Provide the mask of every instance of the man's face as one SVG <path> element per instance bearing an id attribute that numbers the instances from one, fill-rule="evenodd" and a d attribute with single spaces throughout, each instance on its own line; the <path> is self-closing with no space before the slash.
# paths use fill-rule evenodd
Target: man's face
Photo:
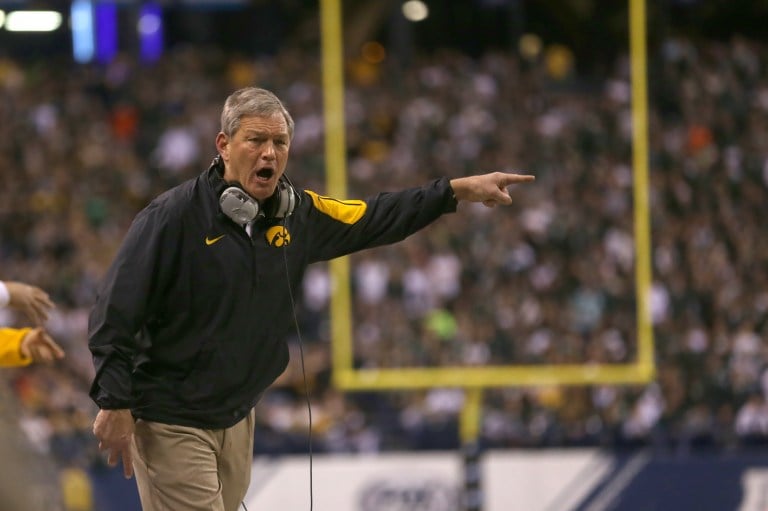
<path id="1" fill-rule="evenodd" d="M 239 130 L 230 137 L 221 132 L 217 135 L 216 146 L 225 164 L 224 180 L 239 182 L 248 194 L 259 200 L 267 199 L 274 193 L 279 179 L 284 172 L 289 154 L 290 140 L 286 121 L 283 115 L 276 114 L 268 117 L 252 116 L 242 117 Z"/>

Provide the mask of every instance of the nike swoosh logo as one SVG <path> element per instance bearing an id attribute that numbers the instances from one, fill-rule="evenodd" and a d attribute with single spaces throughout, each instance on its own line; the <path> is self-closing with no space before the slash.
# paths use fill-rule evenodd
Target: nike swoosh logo
<path id="1" fill-rule="evenodd" d="M 207 245 L 211 245 L 217 242 L 222 239 L 225 235 L 220 235 L 220 236 L 213 238 L 206 237 L 205 240 L 205 244 Z"/>

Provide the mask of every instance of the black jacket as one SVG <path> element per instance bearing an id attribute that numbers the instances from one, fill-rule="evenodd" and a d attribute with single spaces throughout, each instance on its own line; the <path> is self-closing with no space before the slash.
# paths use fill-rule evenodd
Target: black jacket
<path id="1" fill-rule="evenodd" d="M 283 220 L 257 219 L 250 234 L 219 211 L 218 196 L 224 185 L 219 171 L 215 167 L 159 196 L 136 216 L 101 286 L 89 319 L 89 346 L 94 359 L 95 377 L 89 394 L 102 409 L 130 408 L 135 417 L 159 422 L 206 428 L 228 428 L 247 414 L 263 392 L 284 370 L 288 361 L 286 336 L 294 321 L 290 293 L 298 299 L 304 272 L 309 263 L 327 260 L 363 249 L 399 241 L 457 207 L 448 179 L 442 178 L 425 186 L 392 193 L 383 193 L 363 201 L 339 201 L 307 191 L 298 192 L 303 198 L 292 215 Z"/>

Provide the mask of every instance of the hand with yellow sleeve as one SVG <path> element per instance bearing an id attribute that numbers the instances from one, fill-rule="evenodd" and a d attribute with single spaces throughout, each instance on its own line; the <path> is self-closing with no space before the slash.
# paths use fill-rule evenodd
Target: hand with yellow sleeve
<path id="1" fill-rule="evenodd" d="M 34 363 L 50 363 L 64 357 L 64 351 L 50 336 L 43 328 L 0 328 L 0 367 L 17 367 L 24 366 Z"/>

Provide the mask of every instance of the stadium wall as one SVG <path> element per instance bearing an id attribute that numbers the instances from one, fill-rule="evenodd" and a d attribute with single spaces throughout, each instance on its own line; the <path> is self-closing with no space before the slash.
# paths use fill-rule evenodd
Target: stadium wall
<path id="1" fill-rule="evenodd" d="M 768 452 L 760 450 L 752 452 L 692 454 L 653 453 L 647 449 L 623 453 L 607 452 L 596 449 L 560 449 L 556 450 L 518 450 L 486 452 L 481 462 L 483 511 L 595 511 L 620 509 L 624 511 L 681 510 L 706 510 L 765 511 L 768 507 Z M 457 453 L 423 453 L 419 454 L 399 454 L 314 456 L 312 478 L 314 508 L 341 511 L 459 511 L 463 509 L 460 496 L 464 478 L 461 455 Z M 249 509 L 310 509 L 310 473 L 308 456 L 256 460 L 253 466 L 252 483 L 245 502 Z"/>

